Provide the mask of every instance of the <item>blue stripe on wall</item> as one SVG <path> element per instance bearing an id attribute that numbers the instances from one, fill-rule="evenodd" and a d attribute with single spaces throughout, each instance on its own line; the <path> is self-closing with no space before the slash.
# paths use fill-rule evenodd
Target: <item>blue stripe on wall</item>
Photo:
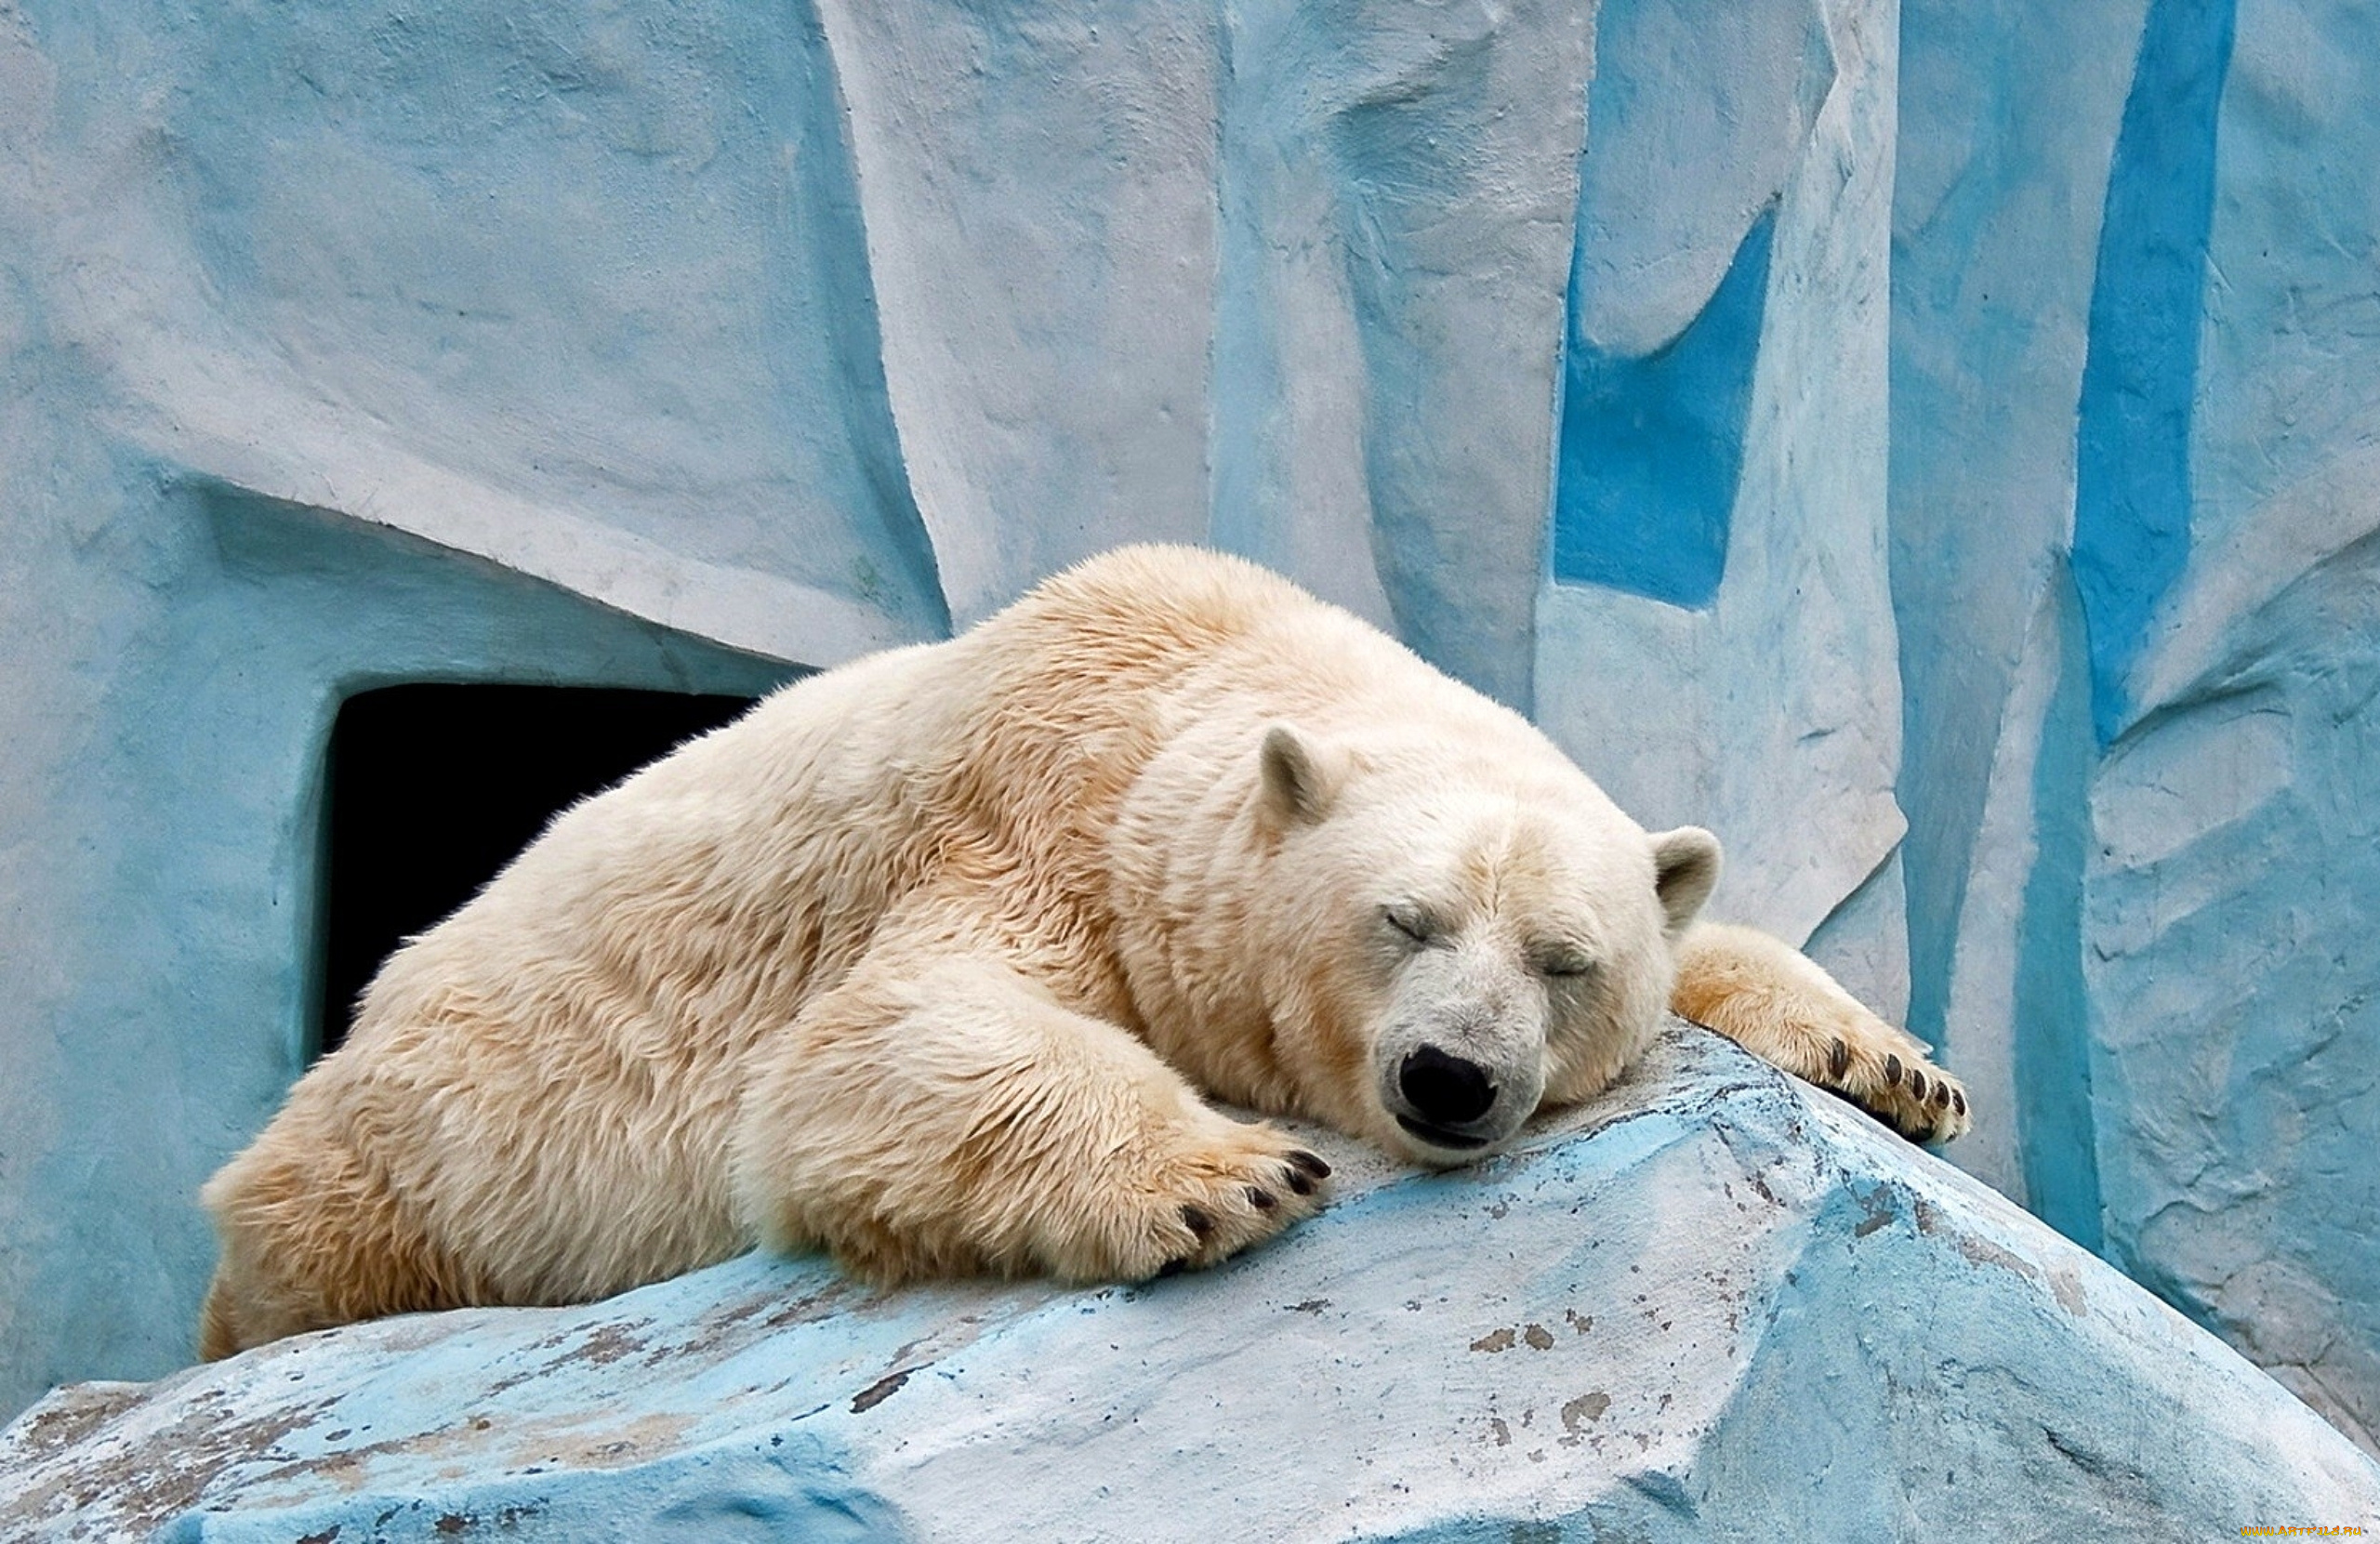
<path id="1" fill-rule="evenodd" d="M 1732 511 L 1741 468 L 1754 365 L 1762 335 L 1776 213 L 1773 205 L 1754 220 L 1703 310 L 1673 340 L 1641 359 L 1615 356 L 1579 337 L 1576 326 L 1580 298 L 1573 280 L 1557 468 L 1552 569 L 1556 581 L 1606 586 L 1686 607 L 1707 606 L 1723 578 Z"/>
<path id="2" fill-rule="evenodd" d="M 2129 711 L 2123 682 L 2158 604 L 2184 569 L 2189 548 L 2191 416 L 2215 184 L 2217 116 L 2233 40 L 2236 0 L 2152 0 L 2111 167 L 2099 244 L 2079 409 L 2074 567 L 2088 639 L 2094 729 L 2103 747 L 2119 732 Z"/>
<path id="3" fill-rule="evenodd" d="M 2089 992 L 2083 970 L 2082 895 L 2090 837 L 2088 793 L 2096 759 L 2090 729 L 2091 672 L 2081 612 L 2069 574 L 2055 574 L 2059 669 L 2043 725 L 2032 777 L 2036 856 L 2023 892 L 2016 947 L 2012 1049 L 2020 1158 L 2030 1209 L 2065 1235 L 2096 1253 L 2103 1250 L 2103 1220 L 2089 1058 Z"/>

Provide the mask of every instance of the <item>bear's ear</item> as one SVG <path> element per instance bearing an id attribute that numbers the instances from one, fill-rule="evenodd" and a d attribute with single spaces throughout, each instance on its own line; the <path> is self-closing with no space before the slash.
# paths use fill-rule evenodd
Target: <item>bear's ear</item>
<path id="1" fill-rule="evenodd" d="M 1267 729 L 1259 753 L 1263 807 L 1282 825 L 1311 824 L 1322 820 L 1338 792 L 1342 768 L 1328 750 L 1306 740 L 1287 725 L 1276 724 Z"/>
<path id="2" fill-rule="evenodd" d="M 1657 892 L 1667 919 L 1667 931 L 1674 939 L 1693 922 L 1714 888 L 1721 868 L 1721 849 L 1714 836 L 1700 827 L 1682 826 L 1652 837 Z"/>

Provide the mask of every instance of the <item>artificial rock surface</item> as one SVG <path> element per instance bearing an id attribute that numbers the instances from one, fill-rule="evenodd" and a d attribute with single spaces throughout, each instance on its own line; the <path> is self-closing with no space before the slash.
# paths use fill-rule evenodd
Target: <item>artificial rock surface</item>
<path id="1" fill-rule="evenodd" d="M 1604 0 L 1588 96 L 1548 572 L 1537 611 L 1537 717 L 1640 818 L 1709 824 L 1729 849 L 1719 909 L 1792 938 L 1943 1051 L 1976 1093 L 1977 1127 L 1948 1155 L 2231 1339 L 2380 1453 L 2380 955 L 2367 942 L 2380 891 L 2372 590 L 2380 545 L 2380 184 L 2364 146 L 2380 122 L 2380 19 L 2342 0 L 2140 0 L 2049 8 L 2017 0 L 1761 0 L 1714 12 L 1672 0 Z"/>
<path id="2" fill-rule="evenodd" d="M 2149 0 L 2084 7 L 1911 0 L 1902 8 L 1891 375 L 1893 587 L 1909 732 L 1900 769 L 1912 1025 L 1970 1078 L 1982 1116 L 1958 1160 L 2230 1339 L 2376 1453 L 2380 1445 L 2380 962 L 2367 921 L 2380 903 L 2373 587 L 2380 514 L 2373 446 L 2380 422 L 2380 182 L 2366 173 L 2380 90 L 2380 17 L 2333 0 Z"/>
<path id="3" fill-rule="evenodd" d="M 1979 1184 L 1702 1031 L 1676 1024 L 1619 1089 L 1492 1162 L 1441 1176 L 1404 1173 L 1339 1140 L 1340 1194 L 1324 1215 L 1222 1270 L 1121 1290 L 974 1285 L 875 1293 L 815 1260 L 747 1258 L 588 1307 L 416 1315 L 296 1339 L 149 1385 L 82 1385 L 52 1394 L 0 1435 L 0 1531 L 14 1538 L 395 1539 L 498 1538 L 1640 1539 L 2208 1538 L 2261 1521 L 2369 1519 L 2380 1506 L 2380 1468 L 2238 1354 Z"/>
<path id="4" fill-rule="evenodd" d="M 1642 820 L 1711 825 L 1730 851 L 1722 911 L 1790 936 L 1940 1048 L 1977 1095 L 1977 1128 L 1948 1155 L 2219 1331 L 2380 1452 L 2380 956 L 2364 941 L 2380 896 L 2371 605 L 2380 488 L 2380 14 L 2358 0 L 1620 0 L 1450 4 L 1075 0 L 1023 9 L 966 0 L 524 0 L 515 5 L 0 2 L 0 1415 L 60 1381 L 171 1368 L 213 1260 L 195 1187 L 261 1125 L 309 1057 L 325 741 L 347 694 L 394 681 L 503 681 L 745 693 L 874 647 L 943 636 L 1068 560 L 1130 538 L 1201 539 L 1277 565 L 1535 717 Z"/>

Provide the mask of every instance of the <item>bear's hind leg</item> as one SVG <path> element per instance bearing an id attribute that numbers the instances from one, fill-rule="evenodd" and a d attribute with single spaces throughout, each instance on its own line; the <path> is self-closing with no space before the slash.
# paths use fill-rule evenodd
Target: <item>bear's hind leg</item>
<path id="1" fill-rule="evenodd" d="M 318 1110 L 294 1110 L 223 1168 L 203 1190 L 202 1198 L 214 1218 L 222 1251 L 201 1313 L 198 1346 L 202 1359 L 213 1361 L 281 1338 L 385 1314 L 456 1306 L 475 1300 L 383 1181 Z"/>
<path id="2" fill-rule="evenodd" d="M 881 1283 L 955 1273 L 1048 1274 L 1078 1282 L 1134 1280 L 1216 1262 L 1316 1210 L 1328 1165 L 1271 1127 L 1238 1123 L 1209 1108 L 1173 1070 L 1119 1025 L 1068 1010 L 998 954 L 882 948 L 765 1047 L 742 1102 L 732 1160 L 738 1218 L 764 1244 L 787 1250 L 823 1244 L 853 1272 Z"/>
<path id="3" fill-rule="evenodd" d="M 1691 928 L 1677 946 L 1677 977 L 1671 1006 L 1680 1015 L 1726 1035 L 1782 1070 L 1845 1097 L 1916 1142 L 1947 1142 L 1965 1132 L 1970 1122 L 1964 1087 L 1929 1060 L 1925 1045 L 1869 1011 L 1818 966 L 1780 941 L 1749 928 L 1704 923 Z"/>
<path id="4" fill-rule="evenodd" d="M 212 1278 L 202 1308 L 197 1339 L 198 1354 L 202 1360 L 210 1362 L 223 1359 L 242 1350 L 242 1338 L 238 1324 L 233 1290 L 219 1269 Z"/>

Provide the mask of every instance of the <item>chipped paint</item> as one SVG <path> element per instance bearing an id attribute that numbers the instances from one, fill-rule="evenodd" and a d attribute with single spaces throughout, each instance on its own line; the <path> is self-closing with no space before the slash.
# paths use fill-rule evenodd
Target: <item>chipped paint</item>
<path id="1" fill-rule="evenodd" d="M 1584 1424 L 1599 1420 L 1612 1403 L 1607 1393 L 1597 1391 L 1581 1395 L 1567 1402 L 1561 1408 L 1561 1419 L 1565 1431 L 1574 1435 L 1581 1434 Z"/>
<path id="2" fill-rule="evenodd" d="M 863 1414 L 881 1404 L 903 1388 L 916 1369 L 904 1368 L 877 1380 L 853 1397 L 849 1407 L 853 1414 Z"/>

